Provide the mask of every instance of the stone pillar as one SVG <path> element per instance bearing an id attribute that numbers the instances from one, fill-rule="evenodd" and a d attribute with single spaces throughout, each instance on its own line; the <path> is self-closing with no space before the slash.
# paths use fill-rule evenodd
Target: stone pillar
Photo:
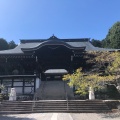
<path id="1" fill-rule="evenodd" d="M 120 82 L 117 87 L 116 87 L 119 93 L 120 93 Z"/>
<path id="2" fill-rule="evenodd" d="M 90 86 L 89 91 L 89 100 L 94 100 L 95 98 L 93 87 L 92 89 Z"/>
<path id="3" fill-rule="evenodd" d="M 9 97 L 9 101 L 16 101 L 16 92 L 15 88 L 11 88 L 11 91 Z"/>
<path id="4" fill-rule="evenodd" d="M 40 87 L 40 83 L 41 81 L 37 76 L 36 81 L 36 89 Z"/>

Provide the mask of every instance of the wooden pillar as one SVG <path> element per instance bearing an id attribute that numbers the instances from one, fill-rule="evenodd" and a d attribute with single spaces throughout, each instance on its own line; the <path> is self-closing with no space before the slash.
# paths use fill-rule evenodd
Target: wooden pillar
<path id="1" fill-rule="evenodd" d="M 3 79 L 1 79 L 1 84 L 0 82 L 1 86 L 3 82 Z"/>
<path id="2" fill-rule="evenodd" d="M 34 94 L 36 91 L 36 77 L 34 77 Z"/>
<path id="3" fill-rule="evenodd" d="M 11 88 L 13 88 L 14 80 L 14 78 L 12 78 L 12 83 Z"/>
<path id="4" fill-rule="evenodd" d="M 45 81 L 46 80 L 45 77 L 44 73 L 41 73 L 41 81 Z"/>
<path id="5" fill-rule="evenodd" d="M 1 79 L 1 84 L 0 82 L 1 86 L 3 82 L 3 79 Z M 1 90 L 0 88 L 0 92 L 1 94 Z"/>
<path id="6" fill-rule="evenodd" d="M 22 94 L 26 93 L 25 92 L 25 79 L 23 77 L 23 83 Z"/>

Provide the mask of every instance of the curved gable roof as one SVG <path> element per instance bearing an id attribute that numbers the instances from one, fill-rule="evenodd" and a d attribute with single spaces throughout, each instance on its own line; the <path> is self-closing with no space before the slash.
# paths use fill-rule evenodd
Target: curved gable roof
<path id="1" fill-rule="evenodd" d="M 7 54 L 5 55 L 14 54 L 12 55 L 17 54 L 24 54 L 24 51 L 27 51 L 36 50 L 46 45 L 62 45 L 70 49 L 85 49 L 85 51 L 113 51 L 120 50 L 120 49 L 111 49 L 103 48 L 95 47 L 90 43 L 89 38 L 85 38 L 73 39 L 60 39 L 54 36 L 53 36 L 48 39 L 35 39 L 21 40 L 21 44 L 16 47 L 16 48 L 8 50 L 4 50 L 0 51 L 0 55 L 2 55 Z"/>
<path id="2" fill-rule="evenodd" d="M 70 49 L 83 49 L 84 51 L 85 47 L 86 46 L 80 46 L 82 47 L 78 46 L 79 47 L 73 46 L 63 41 L 57 40 L 47 40 L 49 41 L 45 41 L 40 43 L 36 46 L 32 46 L 32 48 L 20 48 L 24 51 L 28 51 L 40 49 L 40 48 L 45 46 L 48 45 L 61 45 L 66 47 Z"/>

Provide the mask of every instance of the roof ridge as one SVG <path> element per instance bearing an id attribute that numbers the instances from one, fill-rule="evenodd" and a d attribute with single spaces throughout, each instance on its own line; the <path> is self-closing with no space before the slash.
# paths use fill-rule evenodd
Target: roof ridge
<path id="1" fill-rule="evenodd" d="M 58 41 L 71 42 L 89 42 L 90 40 L 90 38 L 71 38 L 73 39 L 69 38 L 71 39 L 54 39 Z M 50 39 L 22 39 L 21 38 L 20 43 L 33 43 L 38 42 L 38 43 L 50 40 L 54 40 L 51 38 L 52 39 L 48 38 Z"/>

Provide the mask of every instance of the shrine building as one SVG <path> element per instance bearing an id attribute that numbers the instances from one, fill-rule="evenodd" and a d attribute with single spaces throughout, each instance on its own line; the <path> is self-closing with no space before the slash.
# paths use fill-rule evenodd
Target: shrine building
<path id="1" fill-rule="evenodd" d="M 40 85 L 42 81 L 49 81 L 49 82 L 62 80 L 62 76 L 65 74 L 69 73 L 73 73 L 77 68 L 82 67 L 86 64 L 86 62 L 83 57 L 87 50 L 88 51 L 114 51 L 114 49 L 108 49 L 95 47 L 90 43 L 90 39 L 88 38 L 68 39 L 60 39 L 53 35 L 48 39 L 24 39 L 20 40 L 20 44 L 15 48 L 14 49 L 4 50 L 0 51 L 0 83 L 2 84 L 6 87 L 6 91 L 9 92 L 11 88 L 16 88 L 16 93 L 19 94 L 31 94 L 33 95 L 36 91 L 36 89 L 40 88 Z"/>

